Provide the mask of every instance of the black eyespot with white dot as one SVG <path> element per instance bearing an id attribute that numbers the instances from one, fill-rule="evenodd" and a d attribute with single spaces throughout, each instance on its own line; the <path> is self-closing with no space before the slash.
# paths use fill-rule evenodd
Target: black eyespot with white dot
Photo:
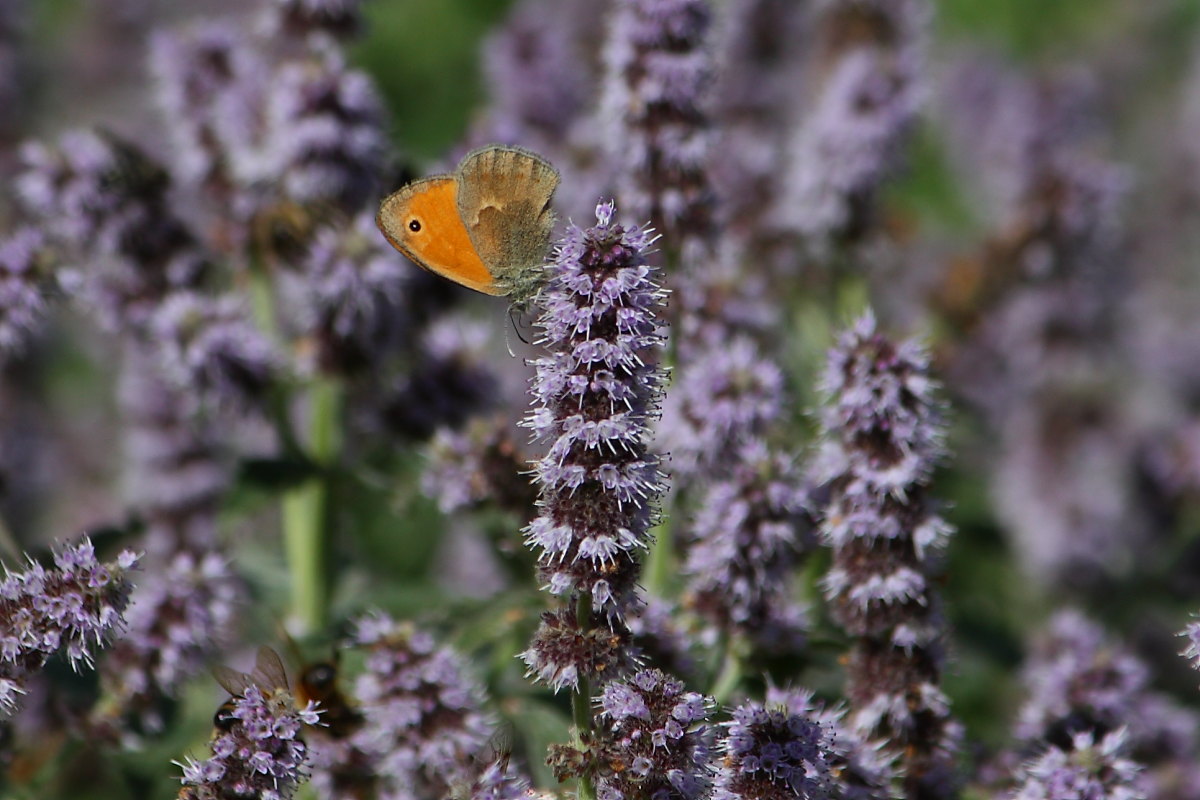
<path id="1" fill-rule="evenodd" d="M 409 230 L 414 233 L 420 232 L 422 228 L 421 222 L 417 219 L 414 218 L 409 221 L 408 226 Z"/>

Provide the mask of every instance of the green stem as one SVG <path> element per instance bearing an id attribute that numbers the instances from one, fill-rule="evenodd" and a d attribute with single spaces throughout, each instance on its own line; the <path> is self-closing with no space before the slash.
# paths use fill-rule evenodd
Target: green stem
<path id="1" fill-rule="evenodd" d="M 648 595 L 656 597 L 663 597 L 667 596 L 672 564 L 671 532 L 670 527 L 666 522 L 659 522 L 650 532 L 653 537 L 647 556 L 643 573 L 643 585 Z"/>
<path id="2" fill-rule="evenodd" d="M 330 589 L 328 572 L 328 531 L 330 519 L 330 479 L 339 444 L 338 425 L 340 406 L 340 386 L 331 379 L 317 378 L 310 388 L 310 456 L 321 469 L 319 474 L 285 493 L 282 500 L 282 517 L 284 544 L 291 578 L 291 611 L 301 634 L 322 630 L 327 621 Z"/>
<path id="3" fill-rule="evenodd" d="M 743 673 L 743 664 L 740 643 L 732 637 L 727 640 L 724 658 L 720 672 L 714 682 L 711 693 L 717 703 L 722 704 L 726 703 L 740 683 Z"/>
<path id="4" fill-rule="evenodd" d="M 572 701 L 573 720 L 580 743 L 583 744 L 584 737 L 592 728 L 592 715 L 590 682 L 586 676 L 580 676 L 577 691 L 573 694 Z M 576 599 L 576 619 L 581 631 L 588 631 L 591 627 L 591 609 L 592 599 L 589 592 L 582 592 Z M 580 779 L 577 794 L 578 800 L 596 800 L 595 788 L 590 774 L 585 773 Z"/>

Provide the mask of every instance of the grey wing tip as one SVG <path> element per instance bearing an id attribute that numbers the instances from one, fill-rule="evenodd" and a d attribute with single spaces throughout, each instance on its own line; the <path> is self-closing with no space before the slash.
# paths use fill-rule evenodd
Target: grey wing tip
<path id="1" fill-rule="evenodd" d="M 558 177 L 560 171 L 544 157 L 529 149 L 519 145 L 493 143 L 476 148 L 470 151 L 461 159 L 459 169 L 470 161 L 485 154 L 491 154 L 494 158 L 496 151 L 518 153 L 529 157 Z"/>

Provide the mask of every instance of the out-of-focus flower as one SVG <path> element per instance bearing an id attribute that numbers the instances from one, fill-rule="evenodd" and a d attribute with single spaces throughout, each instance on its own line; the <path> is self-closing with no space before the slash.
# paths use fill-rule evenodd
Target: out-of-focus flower
<path id="1" fill-rule="evenodd" d="M 331 203 L 348 212 L 356 211 L 377 191 L 380 167 L 386 144 L 383 108 L 371 80 L 365 73 L 347 68 L 339 52 L 328 47 L 314 51 L 311 58 L 284 62 L 274 75 L 266 101 L 263 140 L 256 151 L 244 154 L 247 159 L 259 159 L 258 164 L 242 162 L 257 177 L 264 169 L 270 179 L 280 181 L 283 194 L 296 202 L 312 204 Z"/>
<path id="2" fill-rule="evenodd" d="M 638 605 L 639 549 L 644 548 L 663 482 L 658 460 L 648 451 L 649 423 L 656 413 L 662 374 L 655 361 L 663 339 L 656 313 L 664 297 L 643 257 L 650 234 L 614 223 L 612 203 L 597 206 L 597 225 L 586 230 L 572 227 L 557 248 L 548 285 L 538 298 L 540 339 L 549 354 L 534 361 L 536 374 L 531 387 L 535 407 L 524 422 L 549 449 L 533 468 L 540 487 L 539 516 L 525 529 L 527 542 L 538 557 L 539 575 L 549 593 L 567 598 L 568 613 L 549 613 L 524 656 L 532 674 L 556 687 L 575 686 L 580 677 L 616 677 L 592 671 L 608 664 L 613 647 L 603 644 L 627 636 L 621 616 Z M 574 612 L 580 597 L 590 609 L 590 621 Z M 596 658 L 585 651 L 593 644 L 602 646 Z"/>
<path id="3" fill-rule="evenodd" d="M 633 642 L 645 663 L 656 665 L 671 674 L 684 676 L 692 674 L 696 668 L 695 639 L 679 618 L 679 609 L 675 603 L 651 595 L 646 597 L 643 605 L 625 619 L 633 638 Z"/>
<path id="4" fill-rule="evenodd" d="M 364 719 L 364 727 L 351 738 L 355 745 L 374 760 L 380 800 L 411 800 L 431 796 L 444 796 L 451 787 L 476 779 L 474 760 L 484 751 L 492 731 L 492 720 L 482 711 L 483 690 L 468 677 L 462 659 L 448 648 L 438 646 L 430 635 L 397 622 L 382 614 L 359 619 L 354 643 L 368 650 L 364 670 L 355 683 L 355 694 L 360 703 Z"/>
<path id="5" fill-rule="evenodd" d="M 821 388 L 831 400 L 822 419 L 826 438 L 816 466 L 816 480 L 830 483 L 831 498 L 821 524 L 821 537 L 833 550 L 833 563 L 822 584 L 834 618 L 855 638 L 846 675 L 851 724 L 869 736 L 886 738 L 905 751 L 905 778 L 909 796 L 945 797 L 954 793 L 954 751 L 958 730 L 939 685 L 943 661 L 943 625 L 939 598 L 932 584 L 935 566 L 951 530 L 936 514 L 926 493 L 929 476 L 941 452 L 942 431 L 926 353 L 912 340 L 896 345 L 876 331 L 874 318 L 868 313 L 840 338 L 829 359 Z"/>
<path id="6" fill-rule="evenodd" d="M 1125 168 L 1099 156 L 1094 78 L 1084 69 L 1042 78 L 1021 75 L 974 58 L 941 93 L 955 112 L 946 118 L 968 175 L 984 190 L 972 194 L 990 199 L 980 211 L 1000 221 L 977 255 L 959 261 L 936 300 L 944 318 L 963 332 L 947 360 L 948 380 L 981 411 L 996 434 L 992 504 L 1027 572 L 1037 579 L 1083 585 L 1129 570 L 1143 528 L 1134 491 L 1138 422 L 1130 416 L 1127 341 L 1121 303 L 1132 286 L 1124 265 L 1121 208 L 1129 183 Z"/>
<path id="7" fill-rule="evenodd" d="M 151 328 L 161 352 L 163 371 L 181 388 L 186 387 L 209 407 L 243 409 L 261 407 L 265 401 L 270 382 L 278 366 L 278 360 L 269 341 L 251 322 L 240 299 L 235 296 L 208 296 L 193 292 L 176 292 L 164 298 L 154 315 Z"/>
<path id="8" fill-rule="evenodd" d="M 497 379 L 488 362 L 486 348 L 490 334 L 487 326 L 459 315 L 441 315 L 424 329 L 413 357 L 413 364 L 404 374 L 384 377 L 377 402 L 382 425 L 396 434 L 413 439 L 427 439 L 441 426 L 458 427 L 473 413 L 489 406 L 497 397 Z"/>
<path id="9" fill-rule="evenodd" d="M 805 25 L 809 9 L 788 0 L 749 0 L 722 6 L 724 18 L 718 26 L 716 55 L 719 67 L 716 80 L 714 118 L 719 120 L 713 151 L 720 156 L 711 159 L 711 171 L 724 238 L 733 238 L 738 257 L 762 258 L 774 234 L 769 216 L 785 180 L 779 165 L 784 161 L 784 141 L 792 110 L 800 96 L 804 78 L 803 62 Z"/>
<path id="10" fill-rule="evenodd" d="M 487 84 L 491 102 L 489 128 L 504 139 L 504 133 L 518 137 L 515 141 L 524 141 L 527 135 L 540 136 L 552 141 L 564 137 L 576 116 L 584 110 L 586 99 L 591 96 L 594 77 L 581 67 L 586 60 L 571 32 L 577 17 L 585 14 L 584 3 L 561 0 L 534 0 L 516 3 L 505 24 L 486 40 L 483 54 Z"/>
<path id="11" fill-rule="evenodd" d="M 182 550 L 205 551 L 216 548 L 216 518 L 221 498 L 232 479 L 231 468 L 222 455 L 222 442 L 211 419 L 196 417 L 194 400 L 161 375 L 159 352 L 145 342 L 129 342 L 125 348 L 117 394 L 125 421 L 125 481 L 127 498 L 145 522 L 147 547 L 150 553 L 168 554 Z"/>
<path id="12" fill-rule="evenodd" d="M 63 250 L 63 260 L 77 264 L 82 276 L 81 294 L 97 313 L 101 322 L 114 330 L 143 332 L 151 314 L 168 291 L 196 284 L 207 264 L 191 233 L 172 212 L 166 196 L 169 183 L 166 173 L 137 149 L 114 136 L 93 131 L 72 131 L 61 136 L 57 146 L 29 142 L 21 150 L 23 169 L 16 179 L 17 197 L 30 215 L 38 219 L 54 244 Z"/>
<path id="13" fill-rule="evenodd" d="M 1080 732 L 1094 732 L 1098 737 L 1124 726 L 1130 744 L 1146 761 L 1189 754 L 1195 745 L 1195 716 L 1180 706 L 1149 690 L 1150 671 L 1144 662 L 1075 609 L 1065 609 L 1055 614 L 1035 641 L 1030 657 L 1023 671 L 1023 682 L 1030 696 L 1020 710 L 1015 732 L 1018 738 L 1028 742 L 1046 741 L 1067 748 L 1069 737 Z"/>
<path id="14" fill-rule="evenodd" d="M 27 340 L 40 326 L 46 312 L 49 282 L 44 263 L 44 236 L 34 228 L 26 227 L 18 230 L 8 237 L 0 240 L 0 355 L 21 350 Z"/>
<path id="15" fill-rule="evenodd" d="M 171 165 L 174 175 L 185 184 L 228 181 L 222 111 L 233 102 L 228 95 L 245 90 L 246 77 L 258 69 L 249 39 L 244 32 L 228 21 L 213 21 L 188 29 L 155 32 L 150 39 L 150 69 L 155 79 L 156 98 L 173 147 Z"/>
<path id="16" fill-rule="evenodd" d="M 436 499 L 441 510 L 445 513 L 486 505 L 509 511 L 527 522 L 535 512 L 536 489 L 521 472 L 528 467 L 502 416 L 472 420 L 463 432 L 440 429 L 430 444 L 430 461 L 422 477 L 422 487 L 427 495 Z"/>
<path id="17" fill-rule="evenodd" d="M 817 249 L 828 245 L 830 239 L 858 235 L 870 223 L 877 188 L 895 167 L 903 140 L 916 115 L 923 90 L 920 69 L 929 8 L 924 0 L 824 0 L 820 3 L 813 71 L 823 77 L 814 98 L 806 104 L 789 148 L 790 174 L 779 199 L 778 213 L 782 227 L 796 231 Z"/>
<path id="18" fill-rule="evenodd" d="M 46 567 L 32 561 L 23 572 L 8 572 L 0 585 L 0 717 L 8 717 L 15 708 L 26 681 L 40 670 L 48 657 L 62 650 L 73 668 L 93 665 L 94 650 L 107 644 L 122 625 L 132 585 L 127 574 L 138 564 L 138 556 L 130 551 L 122 551 L 115 561 L 103 563 L 97 560 L 91 542 L 85 537 L 79 544 L 63 546 L 55 552 L 53 567 Z"/>
<path id="19" fill-rule="evenodd" d="M 666 399 L 660 433 L 662 447 L 671 453 L 673 475 L 685 482 L 734 458 L 737 450 L 751 438 L 765 434 L 770 425 L 781 416 L 783 405 L 783 374 L 777 365 L 762 355 L 757 345 L 749 337 L 739 336 L 702 349 L 690 363 L 682 365 Z"/>
<path id="20" fill-rule="evenodd" d="M 1142 800 L 1148 796 L 1140 779 L 1141 766 L 1126 757 L 1126 738 L 1122 730 L 1110 732 L 1097 741 L 1093 733 L 1080 733 L 1073 736 L 1071 746 L 1066 750 L 1051 745 L 1040 757 L 1023 767 L 1020 786 L 1011 796 L 1012 800 L 1087 800 L 1091 798 L 1104 798 L 1108 800 Z"/>
<path id="21" fill-rule="evenodd" d="M 1022 675 L 1028 696 L 1019 713 L 1014 733 L 1027 749 L 1048 745 L 1064 752 L 1073 760 L 1072 749 L 1081 736 L 1089 737 L 1088 746 L 1120 730 L 1123 753 L 1136 760 L 1144 771 L 1141 784 L 1155 797 L 1188 797 L 1169 793 L 1169 789 L 1195 762 L 1199 718 L 1195 713 L 1163 695 L 1150 691 L 1150 672 L 1146 664 L 1075 609 L 1066 609 L 1055 614 L 1035 641 Z"/>
<path id="22" fill-rule="evenodd" d="M 701 0 L 621 0 L 615 5 L 605 57 L 607 73 L 603 89 L 602 114 L 613 125 L 607 136 L 613 164 L 619 165 L 618 194 L 624 213 L 646 222 L 663 234 L 666 248 L 677 253 L 684 247 L 684 238 L 708 238 L 712 227 L 712 194 L 707 173 L 710 133 L 707 107 L 714 73 L 707 44 L 713 16 L 709 5 Z"/>
<path id="23" fill-rule="evenodd" d="M 301 735 L 304 726 L 319 724 L 319 715 L 310 701 L 303 709 L 297 709 L 293 697 L 286 687 L 265 690 L 256 685 L 251 685 L 233 700 L 233 708 L 225 714 L 225 728 L 211 741 L 212 757 L 201 761 L 188 760 L 181 765 L 183 772 L 180 800 L 222 800 L 239 797 L 254 797 L 266 800 L 287 800 L 307 778 L 306 760 L 308 751 Z"/>
<path id="24" fill-rule="evenodd" d="M 130 718 L 133 730 L 144 735 L 158 734 L 164 729 L 163 702 L 177 697 L 186 680 L 200 673 L 216 648 L 229 636 L 241 588 L 225 557 L 216 552 L 199 553 L 183 551 L 176 554 L 161 572 L 151 573 L 131 596 L 126 634 L 110 649 L 101 666 L 101 679 L 115 716 Z"/>
<path id="25" fill-rule="evenodd" d="M 348 36 L 360 32 L 362 25 L 361 0 L 273 0 L 270 16 L 276 27 L 289 34 L 299 36 L 324 33 L 339 36 Z"/>
<path id="26" fill-rule="evenodd" d="M 726 463 L 730 478 L 704 486 L 692 528 L 693 542 L 688 551 L 684 568 L 691 605 L 724 632 L 744 635 L 768 650 L 787 651 L 800 647 L 807 626 L 803 608 L 791 597 L 791 578 L 801 556 L 814 544 L 810 525 L 803 515 L 806 495 L 801 479 L 789 459 L 771 453 L 762 440 L 751 440 L 738 449 L 732 463 Z"/>
<path id="27" fill-rule="evenodd" d="M 297 300 L 289 310 L 301 328 L 315 336 L 318 348 L 316 359 L 321 369 L 350 374 L 376 366 L 411 333 L 409 270 L 380 236 L 371 213 L 360 213 L 348 225 L 322 228 L 315 233 L 298 271 L 281 271 L 279 278 L 285 296 Z"/>

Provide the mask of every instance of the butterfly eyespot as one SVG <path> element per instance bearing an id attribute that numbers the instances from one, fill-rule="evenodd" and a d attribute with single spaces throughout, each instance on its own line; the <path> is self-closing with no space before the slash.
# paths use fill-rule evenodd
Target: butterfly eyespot
<path id="1" fill-rule="evenodd" d="M 408 226 L 409 230 L 415 233 L 420 231 L 422 227 L 420 221 L 416 219 L 409 220 Z"/>

